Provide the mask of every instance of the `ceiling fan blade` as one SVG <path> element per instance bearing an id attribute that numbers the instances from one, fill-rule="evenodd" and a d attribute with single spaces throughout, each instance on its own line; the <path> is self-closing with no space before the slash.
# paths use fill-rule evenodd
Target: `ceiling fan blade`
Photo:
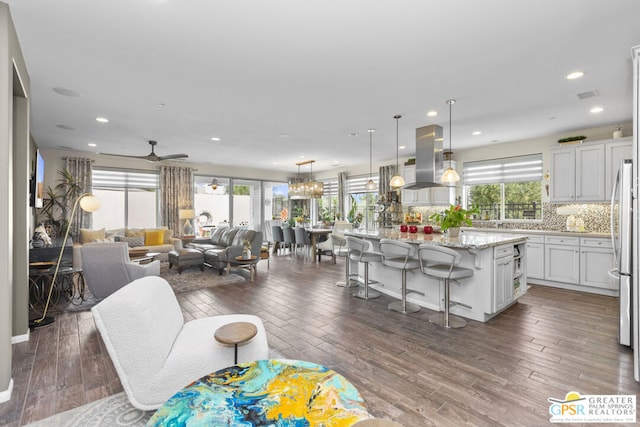
<path id="1" fill-rule="evenodd" d="M 174 155 L 158 156 L 157 156 L 159 160 L 163 160 L 178 159 L 188 158 L 188 155 L 186 154 L 172 154 Z"/>
<path id="2" fill-rule="evenodd" d="M 103 153 L 99 153 L 97 154 L 103 155 L 119 157 L 132 158 L 138 159 L 142 159 L 147 160 L 149 156 L 143 156 L 125 155 L 119 154 Z"/>

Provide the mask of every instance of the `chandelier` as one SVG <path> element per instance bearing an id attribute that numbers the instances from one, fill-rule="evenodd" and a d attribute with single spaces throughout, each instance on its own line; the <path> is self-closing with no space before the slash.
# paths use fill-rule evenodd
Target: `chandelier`
<path id="1" fill-rule="evenodd" d="M 307 199 L 318 198 L 322 196 L 324 192 L 324 186 L 322 182 L 314 181 L 312 173 L 312 165 L 316 160 L 309 160 L 296 163 L 298 167 L 298 173 L 297 177 L 290 180 L 289 187 L 289 199 Z M 302 176 L 300 173 L 300 166 L 305 165 L 310 164 L 310 172 L 308 176 Z"/>

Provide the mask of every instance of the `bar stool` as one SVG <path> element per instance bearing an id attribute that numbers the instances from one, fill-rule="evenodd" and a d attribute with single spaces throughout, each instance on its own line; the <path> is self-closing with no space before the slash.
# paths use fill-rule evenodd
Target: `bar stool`
<path id="1" fill-rule="evenodd" d="M 351 280 L 352 276 L 350 272 L 350 266 L 349 253 L 345 237 L 340 236 L 335 234 L 331 234 L 331 239 L 333 246 L 333 252 L 335 256 L 345 257 L 346 262 L 345 271 L 345 281 L 340 281 L 336 282 L 336 286 L 344 287 L 349 288 L 358 286 L 358 284 L 352 285 Z"/>
<path id="2" fill-rule="evenodd" d="M 466 326 L 466 321 L 460 317 L 449 314 L 450 304 L 450 281 L 470 277 L 475 273 L 472 269 L 458 266 L 462 258 L 461 254 L 457 251 L 449 248 L 428 244 L 421 244 L 418 249 L 418 255 L 422 272 L 428 276 L 444 280 L 444 312 L 429 316 L 429 322 L 448 328 L 460 328 Z M 455 302 L 453 304 L 457 304 L 464 305 Z"/>
<path id="3" fill-rule="evenodd" d="M 415 257 L 417 251 L 415 245 L 391 239 L 381 239 L 380 244 L 380 248 L 383 266 L 402 270 L 402 286 L 401 293 L 402 300 L 388 304 L 388 309 L 404 313 L 411 313 L 419 311 L 420 307 L 406 301 L 406 294 L 409 292 L 415 292 L 424 295 L 423 293 L 411 290 L 407 291 L 406 286 L 406 274 L 407 270 L 414 270 L 420 268 L 420 260 Z"/>
<path id="4" fill-rule="evenodd" d="M 345 238 L 348 251 L 348 260 L 355 261 L 364 264 L 364 289 L 359 290 L 352 294 L 355 297 L 366 299 L 370 299 L 380 297 L 379 293 L 372 290 L 369 292 L 369 262 L 382 262 L 382 255 L 378 253 L 373 252 L 372 244 L 366 240 L 350 236 Z"/>

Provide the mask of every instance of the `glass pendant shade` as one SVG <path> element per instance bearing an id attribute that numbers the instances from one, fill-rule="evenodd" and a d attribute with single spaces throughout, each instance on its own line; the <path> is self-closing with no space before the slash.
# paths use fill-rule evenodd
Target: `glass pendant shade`
<path id="1" fill-rule="evenodd" d="M 377 189 L 377 185 L 375 183 L 371 178 L 366 184 L 365 187 L 365 189 L 370 191 L 374 191 Z"/>
<path id="2" fill-rule="evenodd" d="M 453 183 L 457 182 L 461 179 L 460 178 L 458 174 L 452 167 L 448 167 L 443 173 L 441 180 L 444 183 Z"/>
<path id="3" fill-rule="evenodd" d="M 405 185 L 405 181 L 402 176 L 398 175 L 396 175 L 392 177 L 390 181 L 390 186 L 393 188 L 397 188 L 401 187 Z"/>

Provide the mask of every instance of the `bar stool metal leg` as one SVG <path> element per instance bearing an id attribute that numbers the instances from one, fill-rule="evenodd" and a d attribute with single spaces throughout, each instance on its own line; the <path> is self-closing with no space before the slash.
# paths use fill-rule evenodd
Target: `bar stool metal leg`
<path id="1" fill-rule="evenodd" d="M 401 301 L 397 301 L 389 304 L 388 309 L 402 313 L 412 313 L 420 311 L 420 307 L 414 304 L 410 303 L 406 301 L 406 269 L 402 269 L 402 280 L 401 297 L 402 297 Z"/>
<path id="2" fill-rule="evenodd" d="M 380 293 L 369 289 L 368 284 L 369 286 L 369 263 L 364 261 L 364 289 L 361 289 L 351 295 L 360 298 L 365 299 L 369 299 L 378 298 L 380 295 Z"/>
<path id="3" fill-rule="evenodd" d="M 340 281 L 336 282 L 336 286 L 349 288 L 356 287 L 359 285 L 357 283 L 353 285 L 351 281 L 350 264 L 350 260 L 348 256 L 346 257 L 345 280 L 346 281 Z"/>
<path id="4" fill-rule="evenodd" d="M 444 311 L 441 313 L 437 313 L 429 316 L 429 322 L 439 325 L 446 328 L 460 328 L 465 327 L 467 323 L 466 320 L 454 315 L 450 315 L 450 279 L 444 279 Z"/>

